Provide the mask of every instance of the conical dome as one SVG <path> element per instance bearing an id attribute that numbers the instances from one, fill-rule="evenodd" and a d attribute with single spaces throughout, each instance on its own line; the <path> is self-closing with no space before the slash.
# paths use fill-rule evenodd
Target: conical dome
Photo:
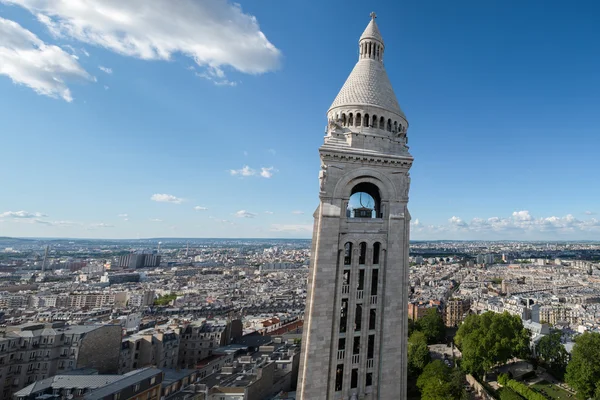
<path id="1" fill-rule="evenodd" d="M 380 108 L 384 111 L 392 113 L 406 120 L 405 116 L 400 107 L 383 64 L 384 43 L 375 20 L 375 14 L 371 13 L 372 18 L 359 40 L 359 59 L 328 111 L 338 108 L 359 108 L 367 106 Z"/>

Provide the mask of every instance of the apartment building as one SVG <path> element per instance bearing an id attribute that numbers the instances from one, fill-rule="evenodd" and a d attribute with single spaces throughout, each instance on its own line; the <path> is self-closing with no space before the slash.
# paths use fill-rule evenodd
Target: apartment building
<path id="1" fill-rule="evenodd" d="M 7 399 L 14 393 L 34 382 L 45 379 L 51 376 L 82 368 L 93 368 L 102 373 L 116 373 L 118 368 L 119 348 L 121 337 L 121 327 L 117 325 L 103 325 L 69 326 L 62 322 L 51 323 L 28 323 L 20 325 L 7 327 L 4 337 L 0 339 L 0 390 L 1 398 Z"/>

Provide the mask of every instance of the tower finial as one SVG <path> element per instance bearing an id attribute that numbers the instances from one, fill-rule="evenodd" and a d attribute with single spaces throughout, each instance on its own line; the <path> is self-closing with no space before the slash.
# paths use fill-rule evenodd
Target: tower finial
<path id="1" fill-rule="evenodd" d="M 376 16 L 377 17 L 375 12 L 372 12 L 371 11 L 370 16 L 372 20 L 375 20 Z"/>

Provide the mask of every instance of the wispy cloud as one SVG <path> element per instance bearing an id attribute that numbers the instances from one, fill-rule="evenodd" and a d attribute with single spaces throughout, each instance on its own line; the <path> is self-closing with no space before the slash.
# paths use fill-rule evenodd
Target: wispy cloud
<path id="1" fill-rule="evenodd" d="M 181 198 L 168 194 L 154 194 L 151 196 L 151 200 L 158 202 L 170 203 L 177 204 L 181 204 L 184 200 Z"/>
<path id="2" fill-rule="evenodd" d="M 272 215 L 274 213 L 271 211 L 266 211 L 263 213 Z"/>
<path id="3" fill-rule="evenodd" d="M 208 209 L 207 207 L 200 206 L 196 206 L 195 205 L 194 210 L 199 211 L 209 210 Z"/>
<path id="4" fill-rule="evenodd" d="M 280 59 L 280 51 L 271 43 L 260 29 L 256 18 L 243 12 L 239 4 L 223 0 L 179 0 L 175 2 L 171 0 L 104 0 L 100 3 L 90 1 L 78 2 L 75 7 L 70 0 L 0 0 L 5 3 L 20 5 L 36 15 L 54 36 L 71 39 L 101 47 L 123 55 L 148 60 L 171 60 L 178 53 L 190 58 L 204 70 L 205 77 L 220 85 L 236 85 L 225 76 L 224 68 L 232 68 L 243 73 L 258 74 L 277 69 Z"/>
<path id="5" fill-rule="evenodd" d="M 304 212 L 299 210 L 295 210 L 291 212 L 293 214 L 300 215 L 304 214 Z"/>
<path id="6" fill-rule="evenodd" d="M 102 71 L 108 74 L 112 74 L 113 72 L 114 71 L 110 68 L 102 66 L 97 67 Z"/>
<path id="7" fill-rule="evenodd" d="M 254 213 L 249 212 L 245 210 L 240 210 L 235 213 L 235 215 L 236 217 L 241 218 L 252 218 L 256 217 L 256 214 Z"/>
<path id="8" fill-rule="evenodd" d="M 21 218 L 25 219 L 30 218 L 40 218 L 47 217 L 47 215 L 43 214 L 44 213 L 34 212 L 34 213 L 21 210 L 22 211 L 9 211 L 1 213 L 0 214 L 0 218 L 17 218 L 21 219 Z"/>
<path id="9" fill-rule="evenodd" d="M 72 94 L 66 82 L 71 81 L 92 81 L 96 79 L 85 71 L 73 56 L 57 46 L 46 44 L 34 34 L 17 23 L 0 17 L 0 75 L 7 75 L 14 83 L 24 85 L 29 87 L 39 94 L 55 98 L 61 98 L 68 102 L 73 100 Z"/>
<path id="10" fill-rule="evenodd" d="M 161 219 L 156 218 L 153 218 L 149 219 L 149 221 L 154 222 L 163 222 L 163 220 Z"/>
<path id="11" fill-rule="evenodd" d="M 262 167 L 261 170 L 261 174 L 260 172 L 261 177 L 266 178 L 270 178 L 273 176 L 273 172 L 275 171 L 274 167 Z"/>
<path id="12" fill-rule="evenodd" d="M 90 227 L 93 228 L 114 228 L 114 225 L 101 222 L 102 223 L 96 223 L 90 224 Z"/>
<path id="13" fill-rule="evenodd" d="M 233 169 L 229 170 L 230 174 L 233 176 L 242 176 L 246 177 L 249 176 L 253 176 L 257 173 L 256 172 L 255 170 L 246 165 L 239 169 Z"/>
<path id="14" fill-rule="evenodd" d="M 585 211 L 584 214 L 587 215 L 596 215 L 596 212 L 591 211 L 587 210 L 589 211 Z"/>
<path id="15" fill-rule="evenodd" d="M 273 155 L 277 154 L 276 153 L 276 150 L 272 148 L 268 148 L 270 149 L 266 149 L 268 150 L 266 151 Z"/>

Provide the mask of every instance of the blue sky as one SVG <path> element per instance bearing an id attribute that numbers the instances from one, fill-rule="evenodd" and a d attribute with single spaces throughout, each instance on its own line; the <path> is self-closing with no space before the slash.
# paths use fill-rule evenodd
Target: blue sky
<path id="1" fill-rule="evenodd" d="M 0 236 L 31 236 L 121 238 L 152 237 L 310 237 L 313 212 L 318 203 L 318 148 L 322 143 L 327 110 L 357 60 L 357 41 L 374 9 L 386 46 L 386 68 L 409 123 L 409 143 L 414 160 L 409 208 L 413 218 L 412 239 L 600 239 L 598 165 L 600 113 L 600 4 L 593 1 L 469 1 L 458 2 L 360 1 L 292 2 L 273 0 L 233 3 L 224 0 L 82 1 L 78 8 L 65 0 L 0 0 Z"/>

